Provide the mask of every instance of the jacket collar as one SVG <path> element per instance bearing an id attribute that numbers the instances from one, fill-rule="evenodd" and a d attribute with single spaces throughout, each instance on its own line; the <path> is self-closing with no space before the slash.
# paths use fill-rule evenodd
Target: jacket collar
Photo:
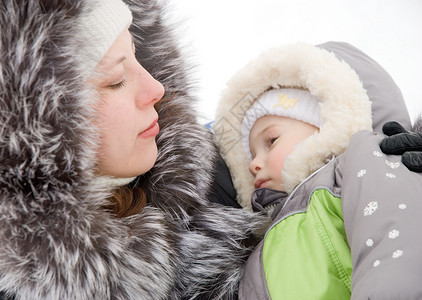
<path id="1" fill-rule="evenodd" d="M 285 192 L 271 189 L 267 188 L 261 188 L 254 191 L 252 195 L 252 201 L 251 199 L 252 209 L 257 212 L 266 211 L 271 215 L 272 219 L 276 216 L 283 206 L 288 198 L 288 194 Z"/>

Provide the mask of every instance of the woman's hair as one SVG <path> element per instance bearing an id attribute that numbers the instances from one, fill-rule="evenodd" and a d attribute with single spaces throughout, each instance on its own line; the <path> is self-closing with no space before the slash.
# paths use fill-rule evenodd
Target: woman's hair
<path id="1" fill-rule="evenodd" d="M 132 188 L 127 186 L 122 186 L 115 190 L 113 194 L 110 199 L 111 204 L 106 208 L 117 218 L 122 218 L 134 215 L 140 213 L 147 203 L 146 196 L 141 187 L 136 186 Z"/>

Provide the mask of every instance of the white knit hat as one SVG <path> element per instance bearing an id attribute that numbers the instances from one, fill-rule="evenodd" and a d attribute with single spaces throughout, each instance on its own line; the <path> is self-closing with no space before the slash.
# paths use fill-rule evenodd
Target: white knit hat
<path id="1" fill-rule="evenodd" d="M 319 111 L 319 99 L 310 94 L 307 90 L 291 88 L 283 88 L 270 90 L 262 94 L 249 109 L 246 113 L 242 123 L 241 129 L 242 143 L 245 150 L 250 160 L 253 159 L 250 152 L 249 141 L 250 131 L 257 120 L 262 117 L 268 115 L 272 115 L 288 117 L 306 122 L 319 128 L 321 126 L 322 122 Z"/>
<path id="2" fill-rule="evenodd" d="M 87 69 L 93 71 L 98 64 L 119 35 L 123 30 L 131 25 L 132 21 L 132 14 L 127 4 L 126 4 L 121 0 L 97 0 L 94 5 L 85 11 L 79 18 L 80 22 L 78 26 L 78 39 L 81 47 L 85 48 L 85 52 L 88 56 Z"/>

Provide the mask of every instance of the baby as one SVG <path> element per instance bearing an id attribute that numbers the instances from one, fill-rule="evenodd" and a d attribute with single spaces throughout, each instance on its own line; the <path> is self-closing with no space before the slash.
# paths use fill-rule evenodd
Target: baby
<path id="1" fill-rule="evenodd" d="M 270 188 L 276 190 L 284 191 L 284 186 L 281 174 L 286 156 L 292 152 L 293 148 L 305 139 L 319 130 L 321 121 L 319 115 L 318 100 L 305 90 L 297 89 L 279 89 L 277 90 L 271 90 L 263 94 L 248 111 L 244 119 L 242 128 L 243 144 L 248 155 L 252 160 L 249 167 L 251 173 L 255 179 L 254 184 L 255 188 Z"/>
<path id="2" fill-rule="evenodd" d="M 239 299 L 417 299 L 422 293 L 418 278 L 422 278 L 422 262 L 418 258 L 422 248 L 422 238 L 417 229 L 421 224 L 419 213 L 422 209 L 422 176 L 410 171 L 400 163 L 401 156 L 384 155 L 378 146 L 385 135 L 380 134 L 381 124 L 394 119 L 408 127 L 410 123 L 404 102 L 397 86 L 381 67 L 358 49 L 343 43 L 329 43 L 318 47 L 305 44 L 299 44 L 271 49 L 248 64 L 233 77 L 223 94 L 218 112 L 215 130 L 216 142 L 231 172 L 241 205 L 271 212 L 273 222 L 267 231 L 263 240 L 249 257 L 240 289 Z M 254 190 L 251 201 L 246 198 Z M 252 176 L 242 173 L 246 168 Z M 225 130 L 218 130 L 222 123 Z M 239 145 L 228 141 L 240 141 Z"/>

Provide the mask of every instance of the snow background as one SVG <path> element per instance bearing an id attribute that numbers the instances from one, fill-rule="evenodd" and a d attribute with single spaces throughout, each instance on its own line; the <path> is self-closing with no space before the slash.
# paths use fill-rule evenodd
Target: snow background
<path id="1" fill-rule="evenodd" d="M 401 89 L 412 119 L 422 112 L 422 0 L 293 0 L 289 1 L 279 0 L 169 0 L 171 14 L 175 20 L 182 20 L 183 30 L 179 30 L 178 34 L 182 41 L 183 49 L 197 67 L 193 76 L 197 81 L 198 88 L 196 92 L 200 100 L 199 106 L 200 118 L 204 123 L 213 120 L 219 96 L 229 78 L 240 68 L 262 51 L 271 47 L 301 41 L 317 44 L 329 41 L 345 41 L 357 47 L 374 59 L 387 70 Z"/>

